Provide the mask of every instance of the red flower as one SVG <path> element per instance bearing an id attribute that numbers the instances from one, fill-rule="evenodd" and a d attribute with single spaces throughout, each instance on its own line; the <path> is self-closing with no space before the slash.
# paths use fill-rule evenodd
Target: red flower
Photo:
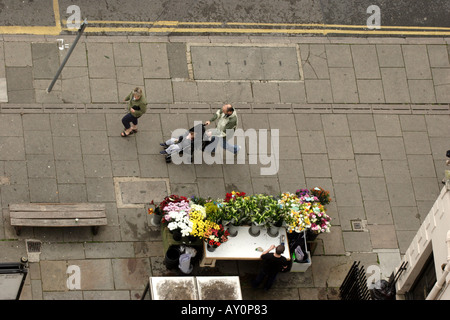
<path id="1" fill-rule="evenodd" d="M 225 196 L 224 202 L 228 202 L 232 200 L 237 198 L 238 197 L 243 197 L 247 194 L 244 192 L 235 192 L 235 195 L 234 195 L 231 193 L 226 193 L 226 198 Z"/>

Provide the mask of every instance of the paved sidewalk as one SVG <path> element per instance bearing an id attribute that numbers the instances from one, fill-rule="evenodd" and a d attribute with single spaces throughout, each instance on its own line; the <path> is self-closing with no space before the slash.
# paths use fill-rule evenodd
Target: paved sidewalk
<path id="1" fill-rule="evenodd" d="M 379 264 L 384 276 L 388 276 L 400 259 L 440 191 L 446 152 L 450 146 L 450 80 L 449 39 L 380 38 L 374 39 L 234 37 L 84 37 L 78 45 L 51 93 L 45 91 L 67 50 L 59 50 L 55 37 L 21 37 L 3 36 L 0 47 L 0 195 L 3 218 L 0 222 L 0 262 L 14 262 L 26 255 L 25 238 L 43 241 L 40 262 L 32 264 L 22 299 L 138 299 L 143 292 L 147 277 L 171 274 L 163 265 L 163 249 L 159 229 L 152 226 L 143 206 L 153 197 L 168 192 L 189 195 L 220 197 L 233 190 L 273 194 L 305 187 L 320 186 L 330 191 L 333 199 L 327 209 L 333 220 L 332 233 L 319 236 L 311 267 L 306 273 L 280 274 L 273 290 L 266 292 L 251 290 L 249 283 L 258 263 L 241 261 L 218 262 L 216 268 L 196 270 L 196 274 L 240 275 L 244 299 L 337 299 L 337 291 L 353 261 L 360 260 L 366 265 Z M 190 127 L 195 120 L 205 120 L 225 102 L 233 103 L 238 110 L 241 129 L 280 129 L 280 166 L 277 175 L 261 176 L 259 165 L 241 164 L 168 166 L 159 154 L 159 143 L 170 136 L 173 129 Z M 100 228 L 98 235 L 92 236 L 89 229 L 39 228 L 25 229 L 19 238 L 9 224 L 8 204 L 19 202 L 99 202 L 107 204 L 108 226 Z M 124 105 L 121 101 L 135 85 L 145 88 L 150 110 L 140 121 L 139 133 L 125 139 L 120 137 Z M 82 271 L 82 289 L 69 291 L 66 284 L 68 265 L 78 265 Z M 363 221 L 364 231 L 353 230 L 352 221 Z M 71 42 L 74 37 L 61 37 Z"/>

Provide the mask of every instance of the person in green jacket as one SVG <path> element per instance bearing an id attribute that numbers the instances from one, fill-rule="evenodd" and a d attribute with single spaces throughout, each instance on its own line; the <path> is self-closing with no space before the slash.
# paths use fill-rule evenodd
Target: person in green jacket
<path id="1" fill-rule="evenodd" d="M 138 131 L 137 130 L 138 118 L 142 116 L 146 112 L 147 108 L 147 102 L 145 98 L 142 93 L 142 88 L 137 87 L 123 100 L 128 102 L 128 113 L 122 118 L 122 122 L 125 128 L 121 135 L 122 137 L 126 137 Z"/>
<path id="2" fill-rule="evenodd" d="M 235 155 L 240 151 L 240 146 L 236 145 L 232 145 L 227 142 L 228 139 L 232 138 L 234 131 L 237 127 L 238 123 L 238 117 L 236 111 L 231 104 L 225 104 L 221 109 L 217 110 L 213 117 L 208 121 L 205 122 L 205 125 L 209 125 L 213 121 L 217 121 L 216 128 L 212 131 L 210 131 L 212 135 L 211 142 L 214 146 L 213 153 L 215 152 L 215 148 L 221 139 L 222 141 L 222 147 L 227 150 L 234 153 Z M 226 135 L 231 132 L 233 134 Z"/>

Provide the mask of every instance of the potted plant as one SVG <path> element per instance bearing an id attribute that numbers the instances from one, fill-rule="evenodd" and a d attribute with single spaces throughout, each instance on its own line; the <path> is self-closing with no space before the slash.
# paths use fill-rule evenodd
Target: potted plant
<path id="1" fill-rule="evenodd" d="M 282 193 L 279 201 L 278 199 L 279 204 L 283 206 L 287 212 L 285 220 L 286 221 L 287 231 L 290 233 L 295 232 L 299 233 L 309 227 L 310 223 L 308 215 L 305 212 L 305 205 L 296 194 L 286 193 Z"/>
<path id="2" fill-rule="evenodd" d="M 331 201 L 331 199 L 329 191 L 327 191 L 320 187 L 315 187 L 310 190 L 310 194 L 313 196 L 317 197 L 318 201 L 324 206 L 329 204 Z"/>
<path id="3" fill-rule="evenodd" d="M 204 241 L 206 242 L 208 251 L 213 252 L 216 248 L 220 246 L 224 243 L 228 241 L 229 232 L 225 229 L 223 225 L 219 224 L 221 225 L 217 225 L 213 226 L 207 230 L 204 234 Z"/>
<path id="4" fill-rule="evenodd" d="M 205 206 L 206 203 L 212 202 L 212 199 L 210 197 L 206 198 L 201 197 L 192 195 L 189 199 L 190 203 L 193 203 L 198 205 Z"/>
<path id="5" fill-rule="evenodd" d="M 154 226 L 159 226 L 161 223 L 163 212 L 160 207 L 160 206 L 155 204 L 153 200 L 152 200 L 148 206 L 147 213 L 150 215 L 152 215 L 151 224 Z"/>
<path id="6" fill-rule="evenodd" d="M 267 221 L 268 235 L 272 237 L 278 236 L 279 232 L 279 228 L 282 226 L 286 219 L 287 212 L 288 212 L 286 208 L 278 203 L 278 201 L 275 197 L 271 197 L 266 206 L 269 213 L 268 219 Z"/>
<path id="7" fill-rule="evenodd" d="M 216 223 L 220 223 L 222 219 L 222 216 L 217 203 L 215 202 L 208 202 L 204 205 L 205 209 L 206 219 Z"/>
<path id="8" fill-rule="evenodd" d="M 315 202 L 311 204 L 311 205 L 308 211 L 308 216 L 311 223 L 306 233 L 307 241 L 314 241 L 320 233 L 330 232 L 331 225 L 330 220 L 331 222 L 331 217 L 327 215 L 324 207 L 321 203 Z"/>
<path id="9" fill-rule="evenodd" d="M 181 237 L 185 236 L 185 237 L 189 236 L 189 235 L 192 230 L 192 224 L 189 220 L 189 215 L 190 207 L 188 202 L 182 199 L 178 202 L 170 202 L 165 205 L 163 210 L 164 214 L 162 218 L 161 222 L 166 225 L 176 241 L 181 241 Z"/>
<path id="10" fill-rule="evenodd" d="M 188 237 L 192 231 L 192 229 L 193 223 L 189 220 L 189 216 L 184 214 L 181 212 L 175 213 L 177 212 L 170 212 L 169 215 L 171 215 L 171 219 L 168 223 L 167 227 L 171 232 L 175 241 L 181 241 L 182 237 Z"/>
<path id="11" fill-rule="evenodd" d="M 227 193 L 225 198 L 223 202 L 218 204 L 221 217 L 222 217 L 222 223 L 228 231 L 230 236 L 233 237 L 238 234 L 238 230 L 236 227 L 246 223 L 248 216 L 246 212 L 246 205 L 248 198 L 244 192 L 240 192 L 232 191 L 231 193 Z"/>
<path id="12" fill-rule="evenodd" d="M 206 215 L 205 215 L 200 211 L 198 211 L 194 209 L 190 211 L 189 215 L 189 219 L 192 223 L 192 230 L 190 234 L 190 236 L 195 237 L 200 239 L 204 239 L 205 233 L 206 232 L 212 228 L 216 227 L 217 229 L 218 224 L 208 219 Z"/>
<path id="13" fill-rule="evenodd" d="M 260 234 L 260 230 L 264 227 L 267 227 L 268 222 L 271 214 L 270 209 L 268 203 L 270 198 L 266 195 L 262 194 L 258 194 L 250 197 L 250 201 L 251 205 L 249 207 L 251 211 L 250 218 L 251 226 L 249 230 L 250 235 L 254 236 L 258 236 Z"/>
<path id="14" fill-rule="evenodd" d="M 301 202 L 315 202 L 320 200 L 307 189 L 301 189 L 296 191 L 296 194 L 300 201 Z"/>

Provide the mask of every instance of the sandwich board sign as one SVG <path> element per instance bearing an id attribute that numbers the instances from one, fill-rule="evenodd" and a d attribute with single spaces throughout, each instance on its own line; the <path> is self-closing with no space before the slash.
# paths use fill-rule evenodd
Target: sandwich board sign
<path id="1" fill-rule="evenodd" d="M 0 263 L 0 300 L 19 300 L 22 290 L 28 271 L 26 265 L 27 259 L 23 257 L 21 263 Z"/>

